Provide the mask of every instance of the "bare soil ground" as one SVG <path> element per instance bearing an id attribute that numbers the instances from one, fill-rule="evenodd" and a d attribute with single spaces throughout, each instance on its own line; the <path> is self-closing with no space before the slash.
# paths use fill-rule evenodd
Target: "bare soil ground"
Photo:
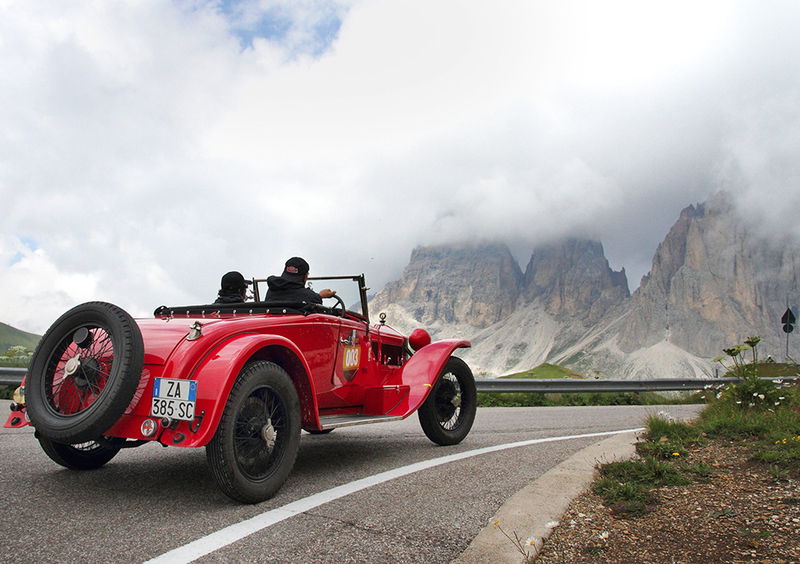
<path id="1" fill-rule="evenodd" d="M 641 517 L 629 519 L 616 519 L 599 497 L 588 492 L 573 501 L 560 523 L 545 542 L 536 560 L 541 563 L 745 563 L 800 563 L 800 468 L 789 472 L 776 471 L 765 464 L 750 462 L 746 443 L 714 439 L 690 452 L 692 462 L 704 462 L 712 468 L 712 474 L 706 483 L 696 482 L 686 486 L 665 487 L 655 490 L 657 501 L 651 512 Z"/>

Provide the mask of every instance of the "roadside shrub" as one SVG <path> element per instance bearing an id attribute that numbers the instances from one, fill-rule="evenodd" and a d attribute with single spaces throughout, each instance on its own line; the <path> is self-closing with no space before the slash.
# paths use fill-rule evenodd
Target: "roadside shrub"
<path id="1" fill-rule="evenodd" d="M 665 438 L 671 442 L 685 443 L 690 444 L 698 442 L 701 438 L 702 434 L 701 430 L 694 426 L 681 421 L 674 421 L 658 415 L 650 415 L 646 421 L 646 428 L 645 439 L 648 441 L 659 441 Z"/>
<path id="2" fill-rule="evenodd" d="M 600 471 L 600 476 L 624 483 L 628 483 L 650 488 L 666 486 L 684 485 L 690 482 L 680 472 L 673 464 L 660 461 L 652 457 L 646 457 L 638 460 L 614 462 L 603 465 Z"/>
<path id="3" fill-rule="evenodd" d="M 638 517 L 648 513 L 655 502 L 653 495 L 644 487 L 627 482 L 619 482 L 610 478 L 602 478 L 594 484 L 593 492 L 603 499 L 604 504 L 611 509 L 615 516 L 622 518 Z"/>

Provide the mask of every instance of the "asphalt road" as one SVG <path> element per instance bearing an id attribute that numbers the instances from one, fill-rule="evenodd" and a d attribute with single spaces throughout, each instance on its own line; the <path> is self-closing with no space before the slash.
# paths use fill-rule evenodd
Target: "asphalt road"
<path id="1" fill-rule="evenodd" d="M 163 448 L 156 445 L 124 450 L 99 471 L 75 472 L 58 467 L 41 450 L 30 429 L 0 429 L 0 558 L 5 562 L 143 562 L 232 525 L 337 486 L 409 464 L 496 445 L 529 440 L 641 427 L 647 415 L 663 410 L 677 417 L 690 417 L 699 409 L 695 406 L 641 407 L 524 408 L 480 408 L 472 432 L 460 446 L 438 448 L 424 436 L 415 415 L 405 421 L 338 429 L 328 435 L 303 435 L 298 459 L 288 481 L 274 498 L 258 505 L 240 505 L 218 491 L 207 468 L 204 449 Z M 460 554 L 510 496 L 580 449 L 601 439 L 573 438 L 506 449 L 436 466 L 374 485 L 292 516 L 201 557 L 197 562 L 401 562 L 448 563 Z M 0 401 L 0 415 L 6 419 L 8 401 Z"/>

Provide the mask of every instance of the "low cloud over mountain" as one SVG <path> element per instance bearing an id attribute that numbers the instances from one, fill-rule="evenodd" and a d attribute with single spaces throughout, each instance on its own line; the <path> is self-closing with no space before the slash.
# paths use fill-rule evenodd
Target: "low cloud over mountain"
<path id="1" fill-rule="evenodd" d="M 595 376 L 632 378 L 702 376 L 714 372 L 710 360 L 725 348 L 755 334 L 762 337 L 761 352 L 783 359 L 787 342 L 778 322 L 783 311 L 800 297 L 800 247 L 793 236 L 765 238 L 761 226 L 746 222 L 728 195 L 721 191 L 706 202 L 686 207 L 654 254 L 651 270 L 631 296 L 625 272 L 611 270 L 600 242 L 571 238 L 536 247 L 523 273 L 505 244 L 461 245 L 416 248 L 401 278 L 385 287 L 373 300 L 372 311 L 387 311 L 389 322 L 404 328 L 427 327 L 437 338 L 468 337 L 474 346 L 466 355 L 476 372 L 497 375 L 528 369 L 543 362 L 557 362 Z"/>

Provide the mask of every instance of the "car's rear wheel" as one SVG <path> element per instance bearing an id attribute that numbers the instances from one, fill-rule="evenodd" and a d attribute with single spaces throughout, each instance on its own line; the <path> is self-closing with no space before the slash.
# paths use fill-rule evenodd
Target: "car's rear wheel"
<path id="1" fill-rule="evenodd" d="M 119 451 L 121 447 L 110 442 L 95 440 L 77 444 L 65 444 L 52 441 L 44 437 L 38 437 L 40 445 L 49 458 L 60 465 L 73 470 L 90 470 L 98 468 L 110 461 Z"/>
<path id="2" fill-rule="evenodd" d="M 26 379 L 26 393 L 27 413 L 39 433 L 52 441 L 64 444 L 83 443 L 95 439 L 115 423 L 130 403 L 136 391 L 142 371 L 144 348 L 138 324 L 121 308 L 105 302 L 89 302 L 75 307 L 60 317 L 43 336 L 32 357 Z"/>
<path id="3" fill-rule="evenodd" d="M 272 362 L 260 361 L 247 365 L 234 385 L 215 435 L 206 448 L 207 457 L 215 480 L 222 491 L 231 498 L 247 503 L 257 503 L 272 497 L 286 480 L 294 464 L 299 446 L 301 423 L 299 399 L 292 380 L 282 368 Z"/>
<path id="4" fill-rule="evenodd" d="M 477 405 L 477 394 L 473 376 L 467 364 L 457 357 L 450 357 L 426 400 L 417 412 L 423 431 L 429 439 L 440 445 L 452 445 L 461 442 L 468 434 L 474 421 Z"/>

